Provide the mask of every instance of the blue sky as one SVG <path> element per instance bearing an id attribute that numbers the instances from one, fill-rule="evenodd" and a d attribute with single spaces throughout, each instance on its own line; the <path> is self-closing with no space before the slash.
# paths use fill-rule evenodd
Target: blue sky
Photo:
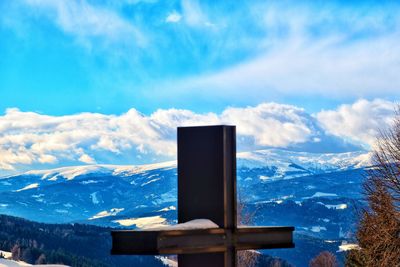
<path id="1" fill-rule="evenodd" d="M 0 2 L 0 113 L 0 149 L 9 156 L 0 157 L 0 168 L 11 170 L 21 165 L 31 166 L 48 163 L 56 166 L 69 163 L 123 163 L 150 162 L 173 157 L 172 145 L 166 150 L 150 145 L 155 140 L 169 141 L 175 139 L 172 128 L 183 123 L 230 123 L 246 127 L 251 124 L 252 133 L 241 131 L 243 149 L 273 147 L 308 149 L 307 141 L 329 139 L 323 147 L 332 146 L 344 151 L 352 147 L 339 142 L 351 142 L 359 148 L 369 146 L 379 121 L 388 121 L 389 114 L 400 95 L 400 3 L 396 1 L 166 1 L 148 0 L 95 1 L 85 0 L 16 0 Z M 60 155 L 62 148 L 55 148 L 42 140 L 47 135 L 57 133 L 65 121 L 86 120 L 95 123 L 100 118 L 104 127 L 94 139 L 79 142 L 68 148 L 76 154 L 75 158 L 68 159 Z M 147 140 L 133 138 L 124 145 L 115 140 L 128 137 L 115 136 L 104 130 L 112 128 L 113 118 L 124 120 L 126 116 L 138 113 L 134 125 L 158 125 L 160 131 L 142 133 L 155 135 Z M 268 139 L 256 123 L 269 123 L 288 130 L 287 138 Z M 257 114 L 244 120 L 239 119 L 238 110 Z M 30 133 L 38 136 L 21 142 L 18 136 Z M 36 141 L 49 148 L 32 150 Z M 127 160 L 133 148 L 136 160 Z M 108 139 L 101 140 L 100 133 L 110 134 Z M 361 123 L 363 116 L 370 116 L 371 121 Z M 13 120 L 21 120 L 21 127 L 13 125 Z M 43 161 L 34 160 L 42 155 Z M 287 120 L 294 125 L 284 125 Z M 33 119 L 26 122 L 26 116 Z M 27 154 L 19 154 L 23 149 Z"/>
<path id="2" fill-rule="evenodd" d="M 133 106 L 147 115 L 159 108 L 183 108 L 200 112 L 221 111 L 227 106 L 247 106 L 272 101 L 302 106 L 311 112 L 364 98 L 370 99 L 378 97 L 390 100 L 399 96 L 399 50 L 400 5 L 395 2 L 349 1 L 141 1 L 82 1 L 18 0 L 1 2 L 2 17 L 0 21 L 0 111 L 12 107 L 56 115 L 71 114 L 79 112 L 100 112 L 108 114 L 123 113 Z"/>

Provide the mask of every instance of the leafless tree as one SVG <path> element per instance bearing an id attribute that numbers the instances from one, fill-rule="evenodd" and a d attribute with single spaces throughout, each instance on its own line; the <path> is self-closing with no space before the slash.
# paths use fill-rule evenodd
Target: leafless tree
<path id="1" fill-rule="evenodd" d="M 386 188 L 392 199 L 398 211 L 400 208 L 400 105 L 396 111 L 396 115 L 391 128 L 387 130 L 381 131 L 380 137 L 377 141 L 376 148 L 374 154 L 374 162 L 377 167 L 371 171 L 370 176 L 383 182 L 383 186 Z"/>
<path id="2" fill-rule="evenodd" d="M 16 244 L 16 246 L 15 244 L 11 250 L 12 255 L 12 259 L 16 261 L 20 260 L 21 256 L 21 250 L 20 246 Z"/>
<path id="3" fill-rule="evenodd" d="M 282 266 L 281 261 L 280 261 L 276 259 L 274 260 L 273 260 L 270 266 L 271 267 L 281 267 Z"/>
<path id="4" fill-rule="evenodd" d="M 238 251 L 237 254 L 237 266 L 240 267 L 252 267 L 256 266 L 260 254 L 256 251 L 250 250 L 247 250 L 243 251 Z M 237 204 L 237 219 L 238 225 L 251 225 L 253 221 L 255 213 L 256 212 L 247 212 L 244 208 L 244 204 L 239 194 L 239 200 Z"/>
<path id="5" fill-rule="evenodd" d="M 322 252 L 310 261 L 309 266 L 312 267 L 337 267 L 338 265 L 338 263 L 335 255 L 330 252 L 326 251 L 324 251 Z"/>
<path id="6" fill-rule="evenodd" d="M 346 266 L 400 266 L 400 113 L 398 108 L 392 128 L 381 132 L 380 136 L 377 141 L 373 157 L 373 167 L 368 171 L 368 175 L 363 185 L 364 193 L 368 202 L 368 207 L 361 211 L 360 220 L 356 236 L 361 250 L 352 251 L 347 255 Z"/>

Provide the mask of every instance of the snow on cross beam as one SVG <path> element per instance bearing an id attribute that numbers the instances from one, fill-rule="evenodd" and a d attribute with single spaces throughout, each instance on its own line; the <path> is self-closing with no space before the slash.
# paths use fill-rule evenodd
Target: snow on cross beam
<path id="1" fill-rule="evenodd" d="M 205 126 L 201 127 L 178 127 L 178 221 L 180 225 L 158 229 L 147 230 L 143 231 L 129 230 L 112 231 L 112 254 L 121 255 L 178 254 L 178 265 L 182 267 L 213 266 L 218 267 L 236 266 L 236 251 L 248 249 L 286 248 L 294 247 L 293 236 L 294 227 L 237 227 L 236 190 L 236 145 L 235 126 Z M 208 227 L 202 227 L 201 223 L 194 227 L 186 227 L 192 225 L 196 225 L 200 218 L 206 218 Z"/>

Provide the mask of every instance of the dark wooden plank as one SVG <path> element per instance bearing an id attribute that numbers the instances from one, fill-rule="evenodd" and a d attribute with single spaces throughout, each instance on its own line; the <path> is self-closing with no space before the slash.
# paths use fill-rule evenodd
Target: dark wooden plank
<path id="1" fill-rule="evenodd" d="M 222 228 L 234 228 L 236 225 L 236 159 L 235 126 L 206 126 L 204 127 L 178 127 L 178 222 L 181 223 L 200 218 L 209 219 Z"/>
<path id="2" fill-rule="evenodd" d="M 138 255 L 161 254 L 194 254 L 201 253 L 228 252 L 232 249 L 237 250 L 274 248 L 288 248 L 294 246 L 292 234 L 295 229 L 292 227 L 247 227 L 234 230 L 217 228 L 211 229 L 177 230 L 153 231 L 112 231 L 113 243 L 112 254 L 134 254 Z"/>
<path id="3" fill-rule="evenodd" d="M 231 242 L 230 231 L 218 228 L 214 229 L 185 230 L 155 231 L 137 231 L 133 230 L 129 231 L 113 231 L 112 234 L 113 239 L 112 254 L 137 255 L 166 254 L 187 254 L 200 253 L 221 252 L 225 252 L 229 242 Z"/>
<path id="4" fill-rule="evenodd" d="M 291 226 L 238 226 L 235 231 L 238 233 L 246 233 L 248 232 L 253 233 L 264 232 L 262 233 L 269 232 L 278 232 L 285 231 L 293 232 L 295 229 L 295 227 Z"/>
<path id="5" fill-rule="evenodd" d="M 159 252 L 162 254 L 191 254 L 198 253 L 221 252 L 226 252 L 227 242 L 231 242 L 227 237 L 227 230 L 218 228 L 215 229 L 190 230 L 166 231 L 160 232 L 158 242 Z"/>
<path id="6" fill-rule="evenodd" d="M 287 248 L 291 248 L 294 247 L 293 239 L 293 235 L 294 227 L 246 227 L 242 228 L 237 228 L 234 234 L 236 238 L 235 239 L 235 246 L 237 250 L 258 249 Z"/>
<path id="7" fill-rule="evenodd" d="M 153 255 L 158 254 L 158 249 L 157 245 L 158 233 L 151 231 L 111 231 L 112 239 L 112 245 L 111 254 L 114 255 Z"/>

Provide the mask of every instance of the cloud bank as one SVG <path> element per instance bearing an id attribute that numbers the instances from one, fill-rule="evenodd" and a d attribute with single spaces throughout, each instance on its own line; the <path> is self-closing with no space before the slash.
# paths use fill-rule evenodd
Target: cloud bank
<path id="1" fill-rule="evenodd" d="M 372 101 L 360 100 L 350 105 L 343 105 L 334 110 L 325 110 L 313 115 L 308 114 L 304 109 L 295 106 L 273 103 L 264 103 L 256 106 L 240 108 L 228 107 L 221 114 L 211 113 L 198 114 L 188 110 L 170 109 L 165 110 L 161 109 L 147 116 L 134 109 L 120 115 L 107 115 L 96 113 L 82 113 L 74 115 L 52 116 L 29 112 L 24 112 L 17 109 L 7 109 L 4 115 L 0 117 L 0 170 L 12 171 L 40 166 L 59 166 L 71 164 L 92 164 L 97 163 L 122 164 L 147 163 L 176 158 L 176 127 L 181 126 L 228 124 L 237 126 L 238 146 L 240 151 L 267 148 L 281 148 L 306 151 L 335 152 L 360 149 L 361 148 L 341 139 L 342 138 L 365 145 L 372 144 L 378 128 L 389 125 L 393 116 L 394 103 L 378 99 Z"/>
<path id="2" fill-rule="evenodd" d="M 335 110 L 325 110 L 318 113 L 317 118 L 324 128 L 330 133 L 337 136 L 350 139 L 354 141 L 366 144 L 373 145 L 379 135 L 379 131 L 383 131 L 392 125 L 394 111 L 396 107 L 395 103 L 379 99 L 376 99 L 372 101 L 360 100 L 352 104 L 345 104 L 340 106 Z"/>

